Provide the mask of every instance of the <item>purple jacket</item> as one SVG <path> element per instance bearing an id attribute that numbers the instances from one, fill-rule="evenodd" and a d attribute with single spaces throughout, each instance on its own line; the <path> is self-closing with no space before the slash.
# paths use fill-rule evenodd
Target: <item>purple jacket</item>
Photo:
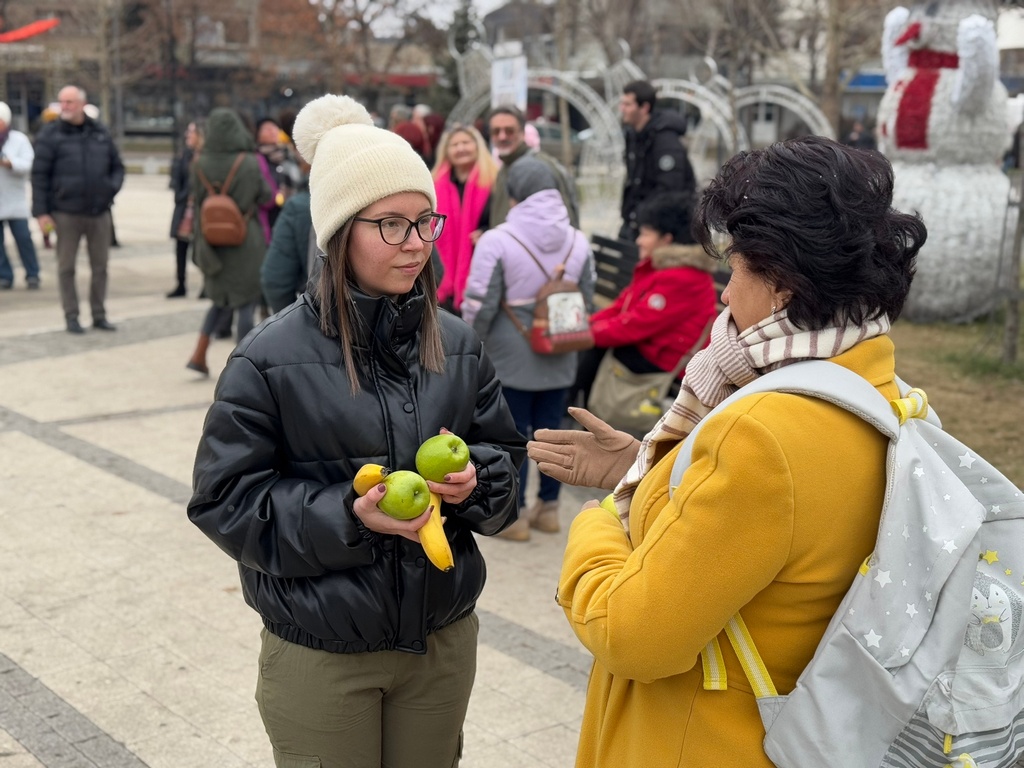
<path id="1" fill-rule="evenodd" d="M 503 386 L 530 391 L 539 391 L 571 386 L 575 376 L 576 354 L 544 356 L 535 354 L 502 309 L 501 302 L 505 298 L 525 328 L 531 325 L 535 296 L 548 278 L 515 238 L 523 242 L 552 276 L 558 264 L 565 264 L 565 277 L 578 283 L 588 305 L 592 303 L 595 277 L 593 259 L 586 236 L 571 226 L 566 209 L 558 190 L 544 190 L 531 196 L 511 209 L 505 223 L 485 233 L 477 243 L 465 289 L 462 311 L 463 318 L 474 327 L 485 343 Z"/>

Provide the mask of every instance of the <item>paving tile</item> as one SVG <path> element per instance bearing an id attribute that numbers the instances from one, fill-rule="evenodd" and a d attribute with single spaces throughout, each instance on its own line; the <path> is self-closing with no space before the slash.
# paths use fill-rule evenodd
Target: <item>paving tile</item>
<path id="1" fill-rule="evenodd" d="M 71 705 L 88 716 L 89 709 L 94 703 L 128 697 L 139 692 L 138 688 L 105 663 L 98 661 L 83 665 L 53 672 L 45 676 L 46 685 Z"/>
<path id="2" fill-rule="evenodd" d="M 46 768 L 36 758 L 26 751 L 22 744 L 4 729 L 0 727 L 0 765 L 4 768 Z"/>
<path id="3" fill-rule="evenodd" d="M 187 337 L 175 336 L 143 341 L 139 344 L 98 348 L 58 358 L 43 358 L 5 366 L 3 373 L 4 386 L 0 393 L 0 405 L 43 423 L 148 410 L 158 401 L 162 406 L 188 406 L 211 401 L 216 378 L 226 359 L 217 354 L 209 355 L 211 377 L 198 380 L 183 367 L 190 351 Z M 47 381 L 47 387 L 38 387 L 37 382 Z M 168 382 L 178 382 L 180 386 L 168 386 Z M 82 377 L 82 371 L 90 371 L 87 377 Z"/>
<path id="4" fill-rule="evenodd" d="M 250 700 L 245 706 L 219 712 L 216 717 L 193 723 L 193 725 L 235 755 L 244 760 L 255 765 L 273 765 L 272 750 L 261 719 L 255 699 L 250 696 Z"/>
<path id="5" fill-rule="evenodd" d="M 72 744 L 105 735 L 93 723 L 85 718 L 56 694 L 48 689 L 42 689 L 22 696 L 17 699 L 26 709 L 41 719 L 45 726 Z"/>
<path id="6" fill-rule="evenodd" d="M 540 764 L 555 766 L 562 768 L 570 768 L 574 765 L 579 731 L 561 724 L 557 724 L 510 740 L 510 744 L 524 753 L 531 756 Z"/>
<path id="7" fill-rule="evenodd" d="M 177 478 L 189 479 L 193 468 L 197 445 L 180 439 L 183 422 L 190 422 L 190 428 L 196 435 L 200 433 L 209 405 L 209 398 L 196 396 L 194 405 L 180 407 L 168 412 L 136 417 L 104 420 L 61 426 L 62 431 L 100 446 L 108 450 L 131 459 L 155 471 Z"/>
<path id="8" fill-rule="evenodd" d="M 129 742 L 128 746 L 134 754 L 150 768 L 236 768 L 272 768 L 272 761 L 262 765 L 251 764 L 189 724 L 176 724 L 166 728 L 158 735 L 135 742 Z"/>
<path id="9" fill-rule="evenodd" d="M 185 721 L 148 694 L 138 691 L 134 691 L 121 696 L 97 698 L 89 701 L 82 711 L 96 726 L 122 743 L 135 742 L 159 736 L 166 728 L 174 725 L 183 726 Z"/>
<path id="10" fill-rule="evenodd" d="M 143 762 L 127 751 L 124 745 L 113 741 L 105 737 L 98 737 L 76 743 L 76 748 L 98 768 L 148 768 Z"/>

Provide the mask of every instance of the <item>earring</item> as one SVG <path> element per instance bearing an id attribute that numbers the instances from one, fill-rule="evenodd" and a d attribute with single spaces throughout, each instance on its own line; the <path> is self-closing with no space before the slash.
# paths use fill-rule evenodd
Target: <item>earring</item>
<path id="1" fill-rule="evenodd" d="M 770 315 L 774 315 L 776 312 L 776 305 L 774 304 L 771 306 Z"/>

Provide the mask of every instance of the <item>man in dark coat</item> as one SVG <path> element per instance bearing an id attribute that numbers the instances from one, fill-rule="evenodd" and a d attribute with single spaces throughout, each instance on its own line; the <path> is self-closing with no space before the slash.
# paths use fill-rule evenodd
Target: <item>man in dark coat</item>
<path id="1" fill-rule="evenodd" d="M 645 81 L 632 81 L 625 86 L 620 102 L 620 111 L 625 128 L 625 155 L 626 171 L 621 210 L 623 222 L 619 235 L 620 239 L 634 242 L 639 231 L 636 221 L 637 208 L 646 200 L 671 192 L 681 192 L 693 195 L 695 191 L 695 176 L 682 140 L 686 130 L 686 119 L 677 113 L 655 110 L 656 92 L 652 85 Z"/>
<path id="2" fill-rule="evenodd" d="M 91 271 L 89 296 L 93 328 L 112 332 L 116 328 L 107 320 L 104 304 L 107 287 L 107 267 L 112 236 L 111 205 L 124 180 L 124 166 L 107 128 L 86 114 L 86 92 L 77 86 L 69 85 L 59 91 L 60 118 L 46 126 L 37 138 L 31 176 L 33 193 L 32 213 L 43 232 L 56 230 L 59 288 L 68 332 L 79 334 L 85 332 L 79 321 L 79 304 L 75 281 L 75 263 L 79 242 L 85 235 Z"/>

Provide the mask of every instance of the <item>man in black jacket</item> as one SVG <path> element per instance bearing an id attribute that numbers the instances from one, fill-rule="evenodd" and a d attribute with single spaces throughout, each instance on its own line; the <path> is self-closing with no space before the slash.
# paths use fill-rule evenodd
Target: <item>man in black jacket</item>
<path id="1" fill-rule="evenodd" d="M 59 92 L 60 118 L 44 128 L 37 138 L 32 173 L 33 202 L 32 212 L 43 232 L 56 230 L 59 286 L 68 332 L 79 334 L 85 332 L 79 321 L 79 304 L 75 280 L 75 264 L 79 241 L 85 235 L 91 271 L 89 296 L 93 328 L 112 332 L 116 328 L 107 320 L 104 304 L 107 286 L 107 266 L 112 236 L 111 205 L 124 180 L 123 163 L 107 129 L 85 113 L 86 92 L 78 86 L 68 85 Z"/>
<path id="2" fill-rule="evenodd" d="M 620 111 L 625 128 L 625 151 L 626 173 L 621 210 L 623 222 L 619 236 L 622 240 L 635 241 L 638 231 L 635 214 L 642 202 L 667 192 L 682 192 L 692 195 L 695 191 L 695 176 L 682 140 L 686 130 L 686 119 L 677 113 L 655 110 L 656 92 L 654 87 L 647 81 L 633 81 L 626 85 L 620 100 Z"/>

